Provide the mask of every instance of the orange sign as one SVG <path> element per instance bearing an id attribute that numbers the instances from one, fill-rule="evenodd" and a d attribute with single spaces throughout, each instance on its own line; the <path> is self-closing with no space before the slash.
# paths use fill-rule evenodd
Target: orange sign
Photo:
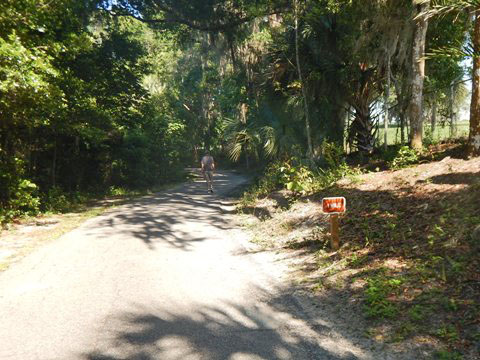
<path id="1" fill-rule="evenodd" d="M 323 198 L 322 201 L 323 212 L 326 213 L 332 214 L 333 213 L 344 213 L 346 210 L 346 199 L 343 197 L 329 197 L 327 198 Z"/>

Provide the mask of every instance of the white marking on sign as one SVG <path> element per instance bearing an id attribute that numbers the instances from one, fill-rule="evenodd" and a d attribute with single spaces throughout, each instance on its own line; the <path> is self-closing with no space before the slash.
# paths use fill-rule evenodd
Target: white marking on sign
<path id="1" fill-rule="evenodd" d="M 322 199 L 322 204 L 323 212 L 331 214 L 340 213 L 344 213 L 346 210 L 346 199 L 343 197 L 328 197 Z"/>

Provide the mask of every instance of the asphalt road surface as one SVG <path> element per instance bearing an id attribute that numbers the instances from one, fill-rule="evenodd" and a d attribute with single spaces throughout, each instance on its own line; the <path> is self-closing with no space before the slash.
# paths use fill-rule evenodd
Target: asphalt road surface
<path id="1" fill-rule="evenodd" d="M 253 254 L 245 251 L 245 235 L 231 224 L 231 215 L 222 210 L 226 195 L 246 179 L 233 173 L 223 172 L 215 176 L 215 195 L 207 194 L 204 182 L 197 181 L 123 205 L 101 216 L 89 220 L 80 227 L 57 240 L 40 248 L 0 275 L 0 359 L 84 360 L 217 359 L 347 359 L 368 358 L 345 340 L 334 335 L 319 340 L 317 334 L 319 329 L 311 326 L 292 295 L 275 278 L 275 266 L 268 254 Z"/>

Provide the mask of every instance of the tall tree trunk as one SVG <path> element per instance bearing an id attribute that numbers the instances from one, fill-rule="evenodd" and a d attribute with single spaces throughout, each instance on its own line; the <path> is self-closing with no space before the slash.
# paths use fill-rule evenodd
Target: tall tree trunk
<path id="1" fill-rule="evenodd" d="M 345 129 L 347 129 L 347 132 L 350 126 L 350 109 L 347 109 L 349 110 L 345 112 L 344 126 L 343 137 L 343 147 L 345 154 L 348 154 L 349 152 L 349 148 L 348 146 L 349 144 L 347 136 L 345 136 Z"/>
<path id="2" fill-rule="evenodd" d="M 300 61 L 299 50 L 298 18 L 299 16 L 298 0 L 294 0 L 295 26 L 295 43 L 296 61 L 298 76 L 300 82 L 302 93 L 304 105 L 305 113 L 305 122 L 307 139 L 308 147 L 308 154 L 309 159 L 313 162 L 313 149 L 311 136 L 310 123 L 309 110 L 307 96 L 302 74 Z"/>
<path id="3" fill-rule="evenodd" d="M 409 110 L 411 129 L 410 143 L 411 147 L 418 150 L 422 149 L 423 131 L 423 89 L 425 73 L 425 51 L 426 35 L 428 26 L 428 22 L 423 16 L 416 19 L 413 42 L 412 85 L 412 95 Z M 427 11 L 430 6 L 430 1 L 424 2 L 422 0 L 412 0 L 417 9 L 417 16 Z"/>
<path id="4" fill-rule="evenodd" d="M 431 128 L 432 136 L 433 138 L 435 130 L 436 129 L 437 117 L 437 102 L 435 99 L 432 106 Z"/>
<path id="5" fill-rule="evenodd" d="M 398 107 L 398 111 L 400 135 L 401 135 L 400 140 L 401 145 L 405 144 L 405 133 L 406 115 L 408 108 L 407 94 L 409 90 L 407 81 L 403 81 L 401 85 L 399 82 L 393 75 L 391 78 L 393 82 L 394 87 L 397 99 Z M 398 128 L 397 132 L 396 139 L 398 136 Z"/>
<path id="6" fill-rule="evenodd" d="M 455 88 L 454 83 L 452 83 L 450 89 L 449 100 L 450 120 L 450 138 L 453 138 L 452 139 L 456 137 L 456 116 L 454 102 L 455 92 Z"/>
<path id="7" fill-rule="evenodd" d="M 400 117 L 400 121 L 401 137 L 401 141 L 402 147 L 404 143 L 405 145 L 405 123 L 406 123 L 405 119 L 405 115 L 403 114 L 401 114 Z"/>
<path id="8" fill-rule="evenodd" d="M 480 156 L 480 5 L 476 10 L 474 29 L 473 45 L 474 47 L 473 72 L 472 91 L 469 138 L 468 145 L 468 156 Z"/>
<path id="9" fill-rule="evenodd" d="M 389 108 L 390 86 L 391 73 L 390 58 L 390 53 L 387 49 L 387 59 L 386 82 L 385 97 L 384 102 L 385 108 L 384 113 L 384 146 L 386 152 L 388 148 L 388 135 L 389 113 Z"/>
<path id="10" fill-rule="evenodd" d="M 230 56 L 234 72 L 236 72 L 237 68 L 238 68 L 237 61 L 234 44 L 234 40 L 233 36 L 230 32 L 226 34 L 227 42 L 228 47 L 230 52 Z"/>

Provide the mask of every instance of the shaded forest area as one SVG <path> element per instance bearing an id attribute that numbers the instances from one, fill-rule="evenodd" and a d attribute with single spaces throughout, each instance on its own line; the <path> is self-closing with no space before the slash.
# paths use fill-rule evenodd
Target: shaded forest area
<path id="1" fill-rule="evenodd" d="M 231 1 L 209 0 L 58 0 L 5 0 L 0 3 L 0 222 L 5 223 L 23 214 L 61 210 L 89 193 L 114 193 L 120 189 L 148 188 L 181 177 L 184 166 L 194 164 L 205 149 L 210 149 L 223 165 L 238 162 L 248 168 L 295 157 L 312 167 L 324 164 L 325 149 L 337 149 L 339 154 L 356 151 L 366 158 L 382 149 L 389 140 L 379 136 L 379 128 L 394 125 L 401 133 L 399 146 L 407 144 L 416 152 L 432 141 L 427 134 L 446 124 L 453 129 L 460 116 L 460 109 L 469 95 L 465 79 L 473 77 L 470 126 L 467 155 L 478 155 L 480 150 L 480 96 L 477 52 L 480 46 L 479 2 L 475 0 L 251 0 Z"/>

